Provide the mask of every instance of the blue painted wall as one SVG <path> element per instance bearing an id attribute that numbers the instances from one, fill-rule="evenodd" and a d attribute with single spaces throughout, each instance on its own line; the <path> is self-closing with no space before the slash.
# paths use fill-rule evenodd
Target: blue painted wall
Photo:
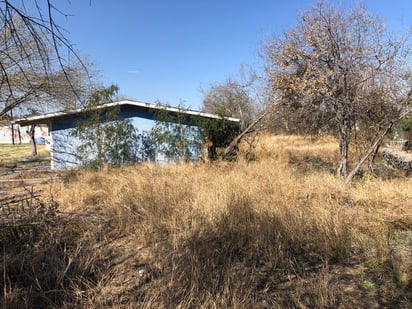
<path id="1" fill-rule="evenodd" d="M 63 169 L 79 167 L 81 163 L 77 154 L 77 147 L 80 145 L 81 141 L 72 135 L 73 132 L 80 121 L 84 120 L 84 117 L 78 115 L 74 115 L 69 118 L 59 119 L 54 119 L 51 125 L 52 147 L 52 169 Z M 128 119 L 132 122 L 133 126 L 139 130 L 139 132 L 149 131 L 156 125 L 155 114 L 147 111 L 146 109 L 134 108 L 126 106 L 123 106 L 120 111 L 120 117 L 124 119 Z M 167 160 L 162 154 L 158 153 L 154 156 L 157 162 L 163 162 Z"/>

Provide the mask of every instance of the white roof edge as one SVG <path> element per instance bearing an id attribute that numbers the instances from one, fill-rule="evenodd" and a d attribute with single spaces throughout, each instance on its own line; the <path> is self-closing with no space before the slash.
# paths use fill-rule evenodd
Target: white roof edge
<path id="1" fill-rule="evenodd" d="M 223 117 L 214 114 L 191 110 L 172 107 L 167 106 L 159 104 L 147 103 L 138 101 L 126 100 L 122 100 L 120 101 L 103 104 L 97 107 L 98 109 L 117 106 L 128 105 L 141 107 L 145 107 L 151 109 L 163 110 L 178 113 L 182 113 L 190 115 L 216 119 L 224 119 L 233 122 L 240 122 L 240 118 L 228 117 Z M 80 113 L 86 111 L 85 107 L 76 109 L 45 114 L 43 115 L 34 116 L 13 120 L 12 123 L 29 122 L 57 117 L 67 115 Z"/>

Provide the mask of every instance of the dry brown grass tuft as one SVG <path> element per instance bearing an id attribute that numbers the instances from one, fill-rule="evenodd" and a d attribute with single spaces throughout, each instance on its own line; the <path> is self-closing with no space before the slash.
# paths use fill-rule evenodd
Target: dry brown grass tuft
<path id="1" fill-rule="evenodd" d="M 49 284 L 36 285 L 35 277 L 21 282 L 11 272 L 19 273 L 19 267 L 3 259 L 6 271 L 8 296 L 4 303 L 14 304 L 15 300 L 29 299 L 28 306 L 34 308 L 37 304 L 73 308 L 198 308 L 342 308 L 384 306 L 411 306 L 412 300 L 410 289 L 412 282 L 411 254 L 412 206 L 411 179 L 382 180 L 378 178 L 361 180 L 349 186 L 343 184 L 326 166 L 335 162 L 337 154 L 336 140 L 327 137 L 315 140 L 288 136 L 265 136 L 256 150 L 257 161 L 251 162 L 221 163 L 200 165 L 185 164 L 162 167 L 150 164 L 100 172 L 81 171 L 67 183 L 55 186 L 52 191 L 61 212 L 53 225 L 42 231 L 40 240 L 33 241 L 22 264 L 30 274 L 27 257 L 49 257 L 49 261 L 30 261 L 32 269 L 45 265 L 45 270 L 37 269 L 37 278 L 50 272 Z M 58 299 L 49 297 L 52 289 L 59 289 Z M 47 299 L 49 303 L 35 299 L 33 295 Z"/>

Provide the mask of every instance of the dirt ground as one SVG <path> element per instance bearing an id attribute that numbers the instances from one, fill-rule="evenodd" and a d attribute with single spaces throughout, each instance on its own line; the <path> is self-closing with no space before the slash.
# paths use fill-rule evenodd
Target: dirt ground
<path id="1" fill-rule="evenodd" d="M 47 182 L 55 177 L 57 173 L 50 171 L 50 154 L 44 145 L 38 145 L 38 156 L 34 157 L 31 154 L 31 144 L 12 145 L 6 144 L 4 145 L 0 145 L 0 198 L 13 194 L 17 191 L 23 191 L 34 186 L 35 185 Z"/>

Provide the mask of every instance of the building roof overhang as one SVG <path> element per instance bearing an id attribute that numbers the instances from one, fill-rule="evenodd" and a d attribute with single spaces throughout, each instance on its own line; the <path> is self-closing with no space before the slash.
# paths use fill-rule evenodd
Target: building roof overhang
<path id="1" fill-rule="evenodd" d="M 100 105 L 95 109 L 106 109 L 119 106 L 121 107 L 126 106 L 142 109 L 152 112 L 164 111 L 173 114 L 183 114 L 189 116 L 200 117 L 212 119 L 223 119 L 230 122 L 239 123 L 241 119 L 230 117 L 222 117 L 218 115 L 197 111 L 166 106 L 158 104 L 148 103 L 137 101 L 125 100 L 114 102 Z M 50 113 L 46 114 L 33 116 L 17 119 L 11 122 L 24 126 L 42 124 L 48 124 L 54 120 L 59 119 L 69 118 L 74 116 L 86 114 L 88 110 L 85 108 L 78 108 L 80 109 L 75 109 Z"/>

